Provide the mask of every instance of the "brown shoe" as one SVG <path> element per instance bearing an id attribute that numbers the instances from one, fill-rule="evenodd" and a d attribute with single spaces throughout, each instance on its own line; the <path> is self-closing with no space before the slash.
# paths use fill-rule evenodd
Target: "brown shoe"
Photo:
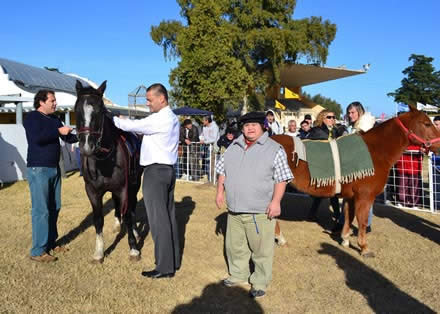
<path id="1" fill-rule="evenodd" d="M 57 246 L 51 250 L 53 250 L 53 252 L 58 253 L 65 253 L 69 251 L 69 248 L 68 248 L 64 246 Z"/>
<path id="2" fill-rule="evenodd" d="M 43 253 L 42 255 L 38 256 L 30 256 L 30 259 L 34 261 L 39 262 L 46 263 L 55 262 L 58 258 L 51 255 L 47 253 Z"/>

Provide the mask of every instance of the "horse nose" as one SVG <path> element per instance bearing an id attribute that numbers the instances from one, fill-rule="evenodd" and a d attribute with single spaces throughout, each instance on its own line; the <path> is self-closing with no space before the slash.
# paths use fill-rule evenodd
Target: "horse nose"
<path id="1" fill-rule="evenodd" d="M 93 154 L 94 150 L 94 145 L 87 140 L 85 142 L 81 143 L 80 144 L 80 152 L 86 156 L 91 156 Z"/>

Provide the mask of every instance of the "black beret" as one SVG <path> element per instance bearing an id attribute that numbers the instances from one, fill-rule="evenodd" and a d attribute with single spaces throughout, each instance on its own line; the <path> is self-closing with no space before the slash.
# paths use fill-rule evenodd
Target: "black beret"
<path id="1" fill-rule="evenodd" d="M 253 122 L 257 123 L 264 124 L 266 118 L 264 113 L 262 112 L 249 112 L 241 117 L 240 120 L 240 122 L 243 126 L 243 124 Z"/>

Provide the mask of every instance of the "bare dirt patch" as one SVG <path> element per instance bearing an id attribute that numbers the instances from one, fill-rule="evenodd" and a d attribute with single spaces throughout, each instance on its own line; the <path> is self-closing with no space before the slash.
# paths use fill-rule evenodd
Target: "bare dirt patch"
<path id="1" fill-rule="evenodd" d="M 30 207 L 29 189 L 25 181 L 3 187 L 0 191 L 0 236 L 0 313 L 81 313 L 85 312 L 102 313 L 106 312 L 117 313 L 201 313 L 205 312 L 234 313 L 332 313 L 405 312 L 410 313 L 435 312 L 440 310 L 440 216 L 396 209 L 377 205 L 373 222 L 373 231 L 369 237 L 370 248 L 377 254 L 373 259 L 362 258 L 359 254 L 355 236 L 351 238 L 352 248 L 343 249 L 327 230 L 332 226 L 327 202 L 322 202 L 318 224 L 304 221 L 311 201 L 308 197 L 286 196 L 283 202 L 282 228 L 289 247 L 276 249 L 272 283 L 265 298 L 255 301 L 248 297 L 248 287 L 226 288 L 219 283 L 228 273 L 223 253 L 225 222 L 224 211 L 216 209 L 214 204 L 215 190 L 214 186 L 177 183 L 176 199 L 182 246 L 184 247 L 182 268 L 172 280 L 154 280 L 142 278 L 140 272 L 154 268 L 153 247 L 147 224 L 143 226 L 145 238 L 141 243 L 142 258 L 141 262 L 129 262 L 127 236 L 113 233 L 113 206 L 108 193 L 105 198 L 105 222 L 104 231 L 107 257 L 102 265 L 90 264 L 95 242 L 95 231 L 92 223 L 91 208 L 85 193 L 83 180 L 76 172 L 63 181 L 62 200 L 63 204 L 58 225 L 61 239 L 71 250 L 59 256 L 59 261 L 49 265 L 39 264 L 28 260 L 31 240 Z M 138 214 L 140 224 L 145 217 L 143 204 L 139 193 Z"/>

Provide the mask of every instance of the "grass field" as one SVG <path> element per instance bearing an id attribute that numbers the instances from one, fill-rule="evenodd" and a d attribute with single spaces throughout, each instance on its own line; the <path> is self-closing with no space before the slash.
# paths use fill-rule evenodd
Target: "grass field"
<path id="1" fill-rule="evenodd" d="M 355 237 L 351 238 L 352 247 L 344 249 L 328 231 L 332 225 L 328 202 L 323 202 L 319 214 L 319 223 L 304 222 L 311 198 L 287 195 L 283 201 L 282 229 L 289 246 L 275 249 L 273 280 L 264 298 L 254 301 L 248 297 L 248 287 L 225 288 L 219 282 L 228 275 L 223 252 L 225 223 L 224 211 L 214 207 L 215 188 L 207 184 L 178 183 L 176 189 L 176 202 L 181 237 L 184 246 L 182 268 L 172 280 L 154 280 L 143 278 L 140 274 L 142 270 L 150 270 L 154 267 L 153 244 L 147 226 L 143 224 L 145 217 L 143 203 L 139 193 L 138 213 L 139 223 L 143 225 L 145 239 L 140 242 L 142 258 L 139 262 L 129 262 L 127 238 L 124 232 L 118 235 L 112 232 L 113 218 L 112 204 L 109 193 L 105 199 L 105 223 L 106 259 L 102 265 L 90 264 L 95 244 L 95 233 L 91 218 L 91 208 L 85 193 L 83 180 L 74 172 L 63 182 L 62 198 L 63 205 L 59 221 L 60 240 L 71 249 L 52 264 L 41 264 L 28 260 L 31 240 L 30 200 L 27 182 L 18 182 L 0 189 L 0 313 L 212 313 L 394 313 L 398 312 L 415 313 L 439 312 L 440 306 L 440 216 L 397 209 L 376 205 L 372 231 L 368 238 L 371 249 L 377 254 L 375 258 L 367 259 L 360 257 Z"/>

